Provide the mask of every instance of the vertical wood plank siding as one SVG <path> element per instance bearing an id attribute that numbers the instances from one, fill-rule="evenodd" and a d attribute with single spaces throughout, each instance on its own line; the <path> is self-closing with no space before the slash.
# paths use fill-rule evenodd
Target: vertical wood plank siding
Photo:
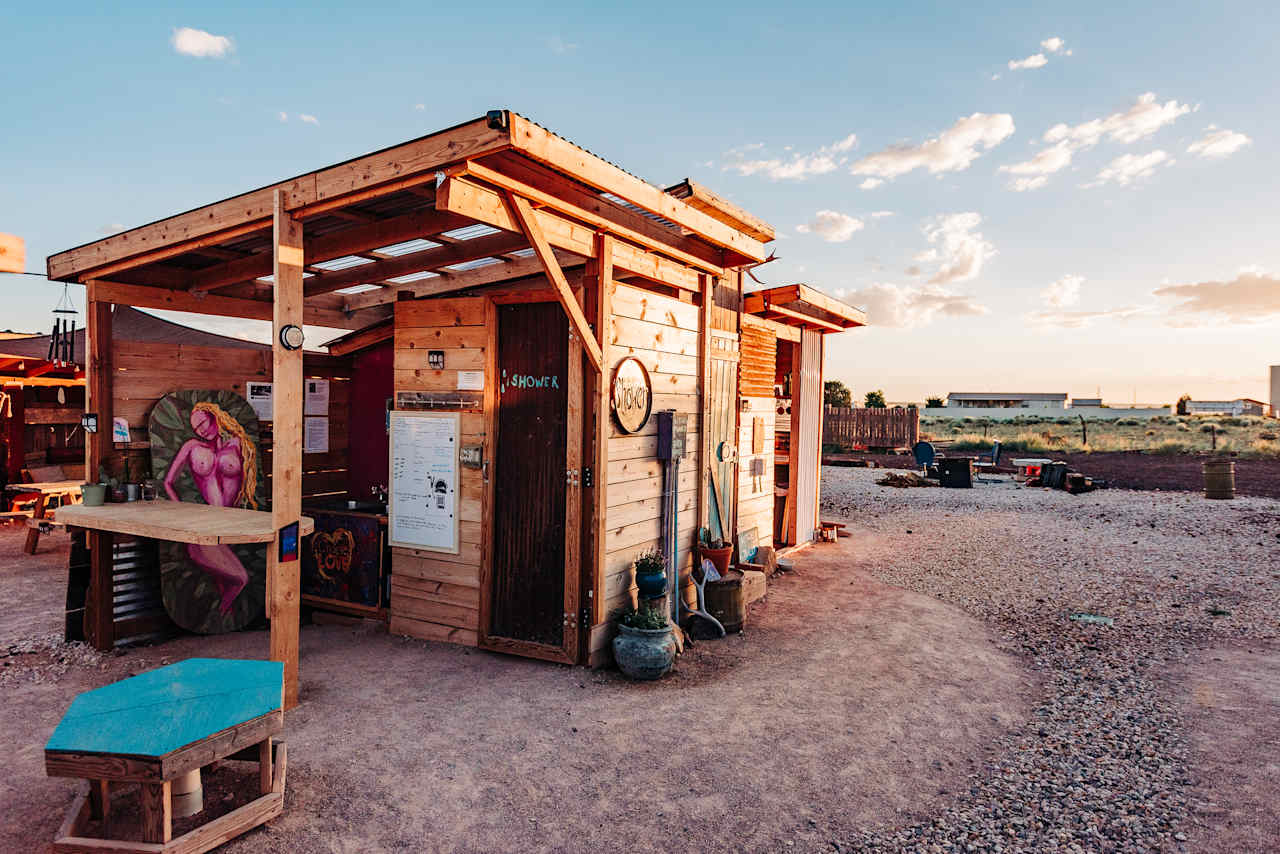
<path id="1" fill-rule="evenodd" d="M 473 646 L 477 643 L 479 624 L 480 575 L 483 547 L 483 476 L 480 470 L 462 467 L 460 471 L 460 521 L 459 554 L 455 555 L 413 549 L 393 548 L 391 589 L 390 630 L 396 634 Z M 446 298 L 441 299 L 402 301 L 395 304 L 395 390 L 400 391 L 455 391 L 458 370 L 486 370 L 486 389 L 495 380 L 486 369 L 486 298 Z M 464 444 L 485 443 L 484 410 L 480 408 L 462 413 L 460 441 Z M 445 350 L 445 368 L 438 371 L 427 366 L 428 350 Z"/>
<path id="2" fill-rule="evenodd" d="M 850 448 L 910 448 L 919 440 L 919 410 L 904 408 L 854 408 L 826 406 L 823 424 L 824 443 Z"/>

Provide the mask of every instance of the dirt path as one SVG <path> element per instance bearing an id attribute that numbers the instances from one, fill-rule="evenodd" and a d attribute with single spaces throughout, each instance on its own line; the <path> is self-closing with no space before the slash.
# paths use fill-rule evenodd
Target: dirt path
<path id="1" fill-rule="evenodd" d="M 753 611 L 746 634 L 696 644 L 681 660 L 677 674 L 651 686 L 626 683 L 615 673 L 566 668 L 342 627 L 308 627 L 302 632 L 302 705 L 286 717 L 290 772 L 285 816 L 225 848 L 226 852 L 413 851 L 652 851 L 831 850 L 868 824 L 900 822 L 946 800 L 983 761 L 987 744 L 1026 715 L 1034 686 L 1014 658 L 998 652 L 984 626 L 951 605 L 882 584 L 850 568 L 853 547 L 848 540 L 806 558 L 799 573 L 779 579 Z M 190 637 L 100 660 L 90 656 L 62 672 L 14 661 L 5 677 L 0 735 L 0 851 L 29 851 L 32 840 L 50 840 L 73 789 L 70 781 L 45 778 L 40 748 L 75 693 L 171 661 L 195 655 L 260 657 L 267 647 L 264 633 L 205 638 Z M 0 600 L 12 603 L 20 590 L 24 606 L 0 612 L 0 645 L 35 625 L 59 625 L 46 611 L 60 606 L 61 565 L 10 563 L 0 575 Z"/>

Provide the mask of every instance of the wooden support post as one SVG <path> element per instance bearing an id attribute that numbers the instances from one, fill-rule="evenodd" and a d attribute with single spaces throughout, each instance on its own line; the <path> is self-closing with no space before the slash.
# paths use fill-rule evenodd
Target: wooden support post
<path id="1" fill-rule="evenodd" d="M 571 328 L 582 342 L 583 348 L 596 372 L 603 371 L 602 354 L 600 344 L 578 302 L 568 284 L 552 250 L 534 216 L 533 208 L 527 199 L 507 192 L 506 199 L 542 265 L 569 319 Z"/>
<path id="2" fill-rule="evenodd" d="M 596 255 L 588 260 L 584 276 L 587 298 L 587 315 L 592 321 L 597 339 L 602 347 L 603 369 L 599 372 L 589 372 L 586 378 L 587 423 L 591 426 L 588 434 L 592 437 L 585 461 L 592 469 L 593 486 L 587 493 L 588 506 L 585 512 L 584 560 L 586 564 L 584 575 L 584 591 L 590 591 L 589 607 L 582 610 L 588 614 L 591 628 L 605 623 L 604 548 L 606 537 L 608 446 L 610 434 L 610 410 L 609 343 L 611 336 L 611 299 L 613 283 L 613 236 L 602 232 L 596 235 Z"/>
<path id="3" fill-rule="evenodd" d="M 9 415 L 6 427 L 7 458 L 6 463 L 7 482 L 12 483 L 22 482 L 22 472 L 25 462 L 25 391 L 21 385 L 5 385 L 3 392 L 8 402 L 5 408 Z M 7 510 L 8 506 L 0 505 L 0 510 Z"/>
<path id="4" fill-rule="evenodd" d="M 258 744 L 259 753 L 260 795 L 271 794 L 273 783 L 272 752 L 272 738 L 268 737 Z"/>
<path id="5" fill-rule="evenodd" d="M 90 785 L 89 794 L 90 814 L 92 818 L 102 821 L 105 825 L 109 822 L 110 812 L 110 781 L 106 780 L 96 779 L 89 781 Z"/>
<path id="6" fill-rule="evenodd" d="M 287 195 L 278 190 L 275 199 L 274 222 L 273 405 L 272 518 L 277 534 L 285 526 L 299 521 L 301 516 L 302 441 L 303 422 L 303 349 L 288 350 L 282 345 L 280 334 L 285 325 L 303 325 L 303 226 L 286 209 Z M 300 561 L 279 562 L 278 541 L 268 546 L 268 578 L 270 630 L 270 659 L 284 663 L 283 702 L 286 710 L 297 706 L 299 674 Z"/>
<path id="7" fill-rule="evenodd" d="M 96 413 L 98 417 L 97 433 L 86 435 L 86 480 L 95 482 L 100 467 L 108 462 L 113 449 L 111 442 L 113 379 L 112 305 L 98 298 L 98 283 L 91 281 L 87 284 L 86 411 Z M 108 651 L 114 647 L 113 554 L 114 535 L 109 532 L 89 531 L 87 539 L 90 552 L 90 581 L 84 616 L 85 639 L 97 650 Z"/>
<path id="8" fill-rule="evenodd" d="M 172 811 L 171 782 L 167 780 L 159 783 L 141 783 L 140 788 L 141 812 L 141 825 L 143 841 L 149 843 L 169 843 L 172 837 Z"/>

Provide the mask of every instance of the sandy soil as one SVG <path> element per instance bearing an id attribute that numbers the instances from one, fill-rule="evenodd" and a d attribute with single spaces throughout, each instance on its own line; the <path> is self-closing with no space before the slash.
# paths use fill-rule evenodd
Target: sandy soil
<path id="1" fill-rule="evenodd" d="M 997 652 L 986 628 L 951 605 L 882 584 L 850 567 L 853 545 L 849 540 L 807 556 L 799 572 L 777 579 L 765 601 L 755 604 L 745 634 L 698 643 L 683 656 L 674 675 L 657 684 L 631 685 L 615 673 L 561 667 L 345 627 L 309 626 L 302 633 L 302 705 L 287 715 L 289 774 L 285 816 L 222 849 L 231 852 L 387 851 L 830 850 L 862 825 L 900 822 L 942 802 L 983 762 L 988 744 L 1026 715 L 1036 686 L 1013 656 Z M 267 649 L 263 632 L 208 638 L 190 637 L 102 658 L 59 650 L 8 657 L 0 728 L 0 851 L 27 851 L 51 838 L 74 789 L 71 781 L 44 777 L 41 747 L 75 693 L 191 655 L 258 657 Z M 19 634 L 59 630 L 65 549 L 47 551 L 36 563 L 20 559 L 13 534 L 0 534 L 0 601 L 22 604 L 0 612 L 0 652 Z M 61 672 L 58 655 L 82 662 Z"/>

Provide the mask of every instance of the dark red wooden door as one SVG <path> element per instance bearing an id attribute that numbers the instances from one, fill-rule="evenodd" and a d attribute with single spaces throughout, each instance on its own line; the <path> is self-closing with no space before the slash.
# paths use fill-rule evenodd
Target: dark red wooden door
<path id="1" fill-rule="evenodd" d="M 489 592 L 489 623 L 481 644 L 494 649 L 560 660 L 572 660 L 566 629 L 566 468 L 569 377 L 569 340 L 567 318 L 558 302 L 499 305 L 497 338 L 498 400 L 496 448 L 494 453 L 493 542 Z"/>

